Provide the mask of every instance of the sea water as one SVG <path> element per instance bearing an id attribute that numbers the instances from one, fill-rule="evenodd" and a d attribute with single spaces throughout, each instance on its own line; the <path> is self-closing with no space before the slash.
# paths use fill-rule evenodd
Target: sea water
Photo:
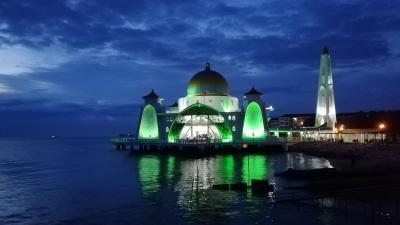
<path id="1" fill-rule="evenodd" d="M 350 220 L 345 214 L 319 207 L 293 204 L 273 204 L 274 199 L 288 192 L 284 188 L 301 185 L 301 182 L 275 177 L 274 173 L 284 171 L 288 168 L 302 169 L 323 168 L 332 166 L 327 160 L 298 153 L 274 153 L 243 155 L 218 155 L 201 158 L 190 158 L 171 155 L 145 155 L 133 154 L 128 151 L 116 151 L 107 138 L 77 138 L 31 139 L 14 138 L 16 139 L 0 139 L 0 224 L 176 224 L 324 224 L 365 224 L 364 219 L 355 216 Z M 264 195 L 254 195 L 250 192 L 221 191 L 212 189 L 212 184 L 248 182 L 252 179 L 266 179 L 275 184 L 275 192 Z"/>

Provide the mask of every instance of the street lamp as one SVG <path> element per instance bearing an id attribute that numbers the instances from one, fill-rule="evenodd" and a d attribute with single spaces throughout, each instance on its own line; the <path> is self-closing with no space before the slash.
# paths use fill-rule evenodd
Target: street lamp
<path id="1" fill-rule="evenodd" d="M 342 125 L 344 124 L 340 125 L 339 130 L 339 142 L 343 142 L 343 137 L 344 125 Z"/>
<path id="2" fill-rule="evenodd" d="M 384 139 L 383 135 L 383 131 L 386 127 L 386 126 L 382 121 L 378 126 L 378 128 L 381 132 L 380 131 L 381 135 L 381 141 L 382 143 Z"/>

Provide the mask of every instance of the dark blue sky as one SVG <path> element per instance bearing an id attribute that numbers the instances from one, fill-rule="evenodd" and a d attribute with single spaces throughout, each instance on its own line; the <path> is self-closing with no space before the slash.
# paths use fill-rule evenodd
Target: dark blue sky
<path id="1" fill-rule="evenodd" d="M 315 108 L 319 61 L 319 57 L 323 47 L 328 45 L 332 55 L 336 104 L 338 112 L 385 109 L 400 109 L 400 2 L 384 0 L 377 1 L 339 0 L 310 1 L 292 0 L 249 1 L 233 0 L 198 1 L 176 0 L 124 0 L 35 0 L 1 0 L 0 5 L 0 136 L 37 136 L 54 134 L 68 136 L 110 135 L 122 132 L 133 131 L 136 127 L 138 108 L 142 101 L 141 97 L 153 88 L 170 104 L 186 93 L 186 84 L 193 74 L 203 69 L 206 59 L 210 61 L 213 69 L 223 74 L 230 83 L 230 94 L 239 97 L 254 84 L 264 95 L 264 100 L 276 108 L 275 114 L 313 112 Z"/>

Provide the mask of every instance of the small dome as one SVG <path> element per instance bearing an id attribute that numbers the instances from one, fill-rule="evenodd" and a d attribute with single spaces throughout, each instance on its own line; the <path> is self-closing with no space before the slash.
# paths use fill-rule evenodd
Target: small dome
<path id="1" fill-rule="evenodd" d="M 219 73 L 215 71 L 211 70 L 209 62 L 207 62 L 204 70 L 197 73 L 192 77 L 188 84 L 187 90 L 187 94 L 192 96 L 203 95 L 224 95 L 224 96 L 228 95 L 228 84 L 225 78 Z"/>

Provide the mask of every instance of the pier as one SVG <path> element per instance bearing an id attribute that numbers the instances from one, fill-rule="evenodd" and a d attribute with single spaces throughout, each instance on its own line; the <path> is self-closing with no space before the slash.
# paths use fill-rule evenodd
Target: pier
<path id="1" fill-rule="evenodd" d="M 154 153 L 158 152 L 171 153 L 194 153 L 198 154 L 205 153 L 235 153 L 239 152 L 246 153 L 262 153 L 274 151 L 274 152 L 287 151 L 289 143 L 284 141 L 275 140 L 257 141 L 250 141 L 246 142 L 242 141 L 233 143 L 225 143 L 221 141 L 211 140 L 176 140 L 172 143 L 166 141 L 154 140 L 138 140 L 134 138 L 126 137 L 119 137 L 111 139 L 111 143 L 115 146 L 116 150 L 124 151 L 127 150 L 138 153 Z"/>

